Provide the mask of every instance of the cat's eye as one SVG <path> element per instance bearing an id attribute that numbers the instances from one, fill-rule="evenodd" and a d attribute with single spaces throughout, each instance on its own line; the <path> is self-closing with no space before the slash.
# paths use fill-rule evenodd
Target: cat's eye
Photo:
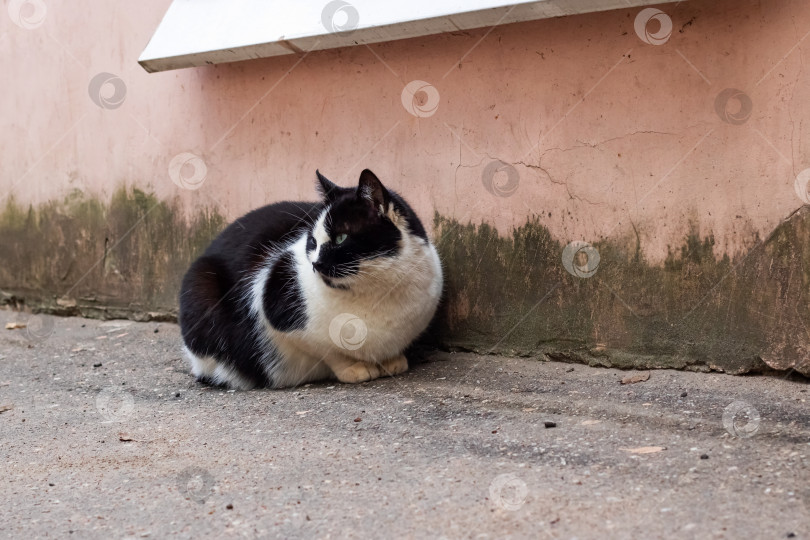
<path id="1" fill-rule="evenodd" d="M 317 246 L 317 245 L 316 241 L 312 235 L 310 235 L 307 240 L 307 251 L 309 251 L 314 250 Z"/>
<path id="2" fill-rule="evenodd" d="M 342 244 L 347 238 L 347 234 L 340 234 L 335 237 L 335 244 L 338 245 Z"/>

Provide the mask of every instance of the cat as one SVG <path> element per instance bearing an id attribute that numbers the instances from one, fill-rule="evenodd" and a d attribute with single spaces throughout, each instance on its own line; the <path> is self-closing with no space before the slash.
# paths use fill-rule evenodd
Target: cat
<path id="1" fill-rule="evenodd" d="M 181 285 L 179 319 L 185 354 L 191 365 L 191 373 L 203 383 L 237 389 L 293 387 L 308 382 L 334 378 L 345 383 L 357 383 L 399 374 L 409 369 L 404 350 L 426 329 L 437 309 L 444 284 L 440 259 L 417 215 L 399 194 L 386 188 L 373 172 L 367 169 L 361 172 L 357 188 L 341 188 L 316 171 L 321 202 L 280 202 L 254 210 L 228 226 L 189 268 Z"/>

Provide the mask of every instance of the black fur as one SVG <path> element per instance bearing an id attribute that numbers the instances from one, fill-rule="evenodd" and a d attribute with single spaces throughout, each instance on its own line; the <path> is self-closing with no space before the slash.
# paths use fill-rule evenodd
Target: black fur
<path id="1" fill-rule="evenodd" d="M 270 323 L 275 329 L 284 332 L 305 328 L 307 319 L 303 295 L 297 280 L 294 258 L 292 252 L 285 252 L 271 270 L 264 293 L 263 301 L 264 311 Z"/>
<path id="2" fill-rule="evenodd" d="M 370 202 L 353 192 L 339 196 L 329 208 L 325 222 L 330 241 L 322 245 L 319 256 L 319 263 L 316 269 L 326 276 L 332 278 L 345 276 L 357 273 L 360 261 L 383 256 L 392 256 L 397 254 L 401 233 L 391 221 L 377 212 Z M 342 235 L 346 235 L 342 243 L 338 244 L 336 239 Z"/>
<path id="3" fill-rule="evenodd" d="M 244 377 L 258 386 L 270 385 L 260 364 L 264 347 L 254 332 L 255 323 L 244 298 L 250 284 L 249 279 L 264 261 L 267 251 L 297 237 L 304 229 L 312 227 L 314 220 L 323 209 L 323 203 L 304 203 L 280 202 L 254 210 L 230 225 L 219 235 L 200 258 L 191 265 L 181 285 L 179 319 L 183 339 L 187 347 L 198 356 L 214 356 L 219 361 L 233 367 Z"/>
<path id="4" fill-rule="evenodd" d="M 366 169 L 362 171 L 360 178 L 360 188 L 365 184 L 381 188 L 383 194 L 382 196 L 388 204 L 392 204 L 399 214 L 405 217 L 410 232 L 427 242 L 428 238 L 425 229 L 416 214 L 404 199 L 395 192 L 384 187 L 377 177 L 372 171 Z M 325 177 L 319 171 L 315 171 L 319 182 L 319 190 L 328 202 L 333 202 L 348 195 L 357 195 L 357 188 L 345 188 L 338 186 Z"/>

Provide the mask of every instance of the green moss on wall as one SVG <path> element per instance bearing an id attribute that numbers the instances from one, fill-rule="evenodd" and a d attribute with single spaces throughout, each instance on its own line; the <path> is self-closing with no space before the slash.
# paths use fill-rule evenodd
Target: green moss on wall
<path id="1" fill-rule="evenodd" d="M 793 369 L 810 376 L 810 208 L 805 207 L 788 218 L 765 240 L 754 238 L 751 251 L 732 257 L 716 252 L 713 236 L 692 228 L 679 246 L 672 247 L 663 265 L 648 264 L 637 238 L 605 240 L 594 244 L 602 259 L 593 277 L 579 278 L 565 271 L 561 258 L 565 246 L 535 219 L 503 235 L 487 224 L 463 224 L 436 214 L 434 222 L 436 243 L 445 267 L 446 291 L 435 334 L 441 346 L 487 353 L 535 356 L 624 368 L 663 367 L 745 373 L 766 368 Z M 222 216 L 206 209 L 186 218 L 177 205 L 136 189 L 119 189 L 107 203 L 74 191 L 62 200 L 27 208 L 9 198 L 0 211 L 0 302 L 26 303 L 31 308 L 64 314 L 172 320 L 177 314 L 177 294 L 184 271 L 226 224 Z"/>
<path id="2" fill-rule="evenodd" d="M 109 204 L 90 198 L 77 191 L 57 202 L 50 202 L 38 207 L 22 207 L 11 197 L 0 212 L 0 288 L 7 300 L 21 299 L 32 307 L 58 313 L 94 316 L 173 319 L 176 315 L 177 293 L 182 276 L 191 261 L 200 254 L 225 224 L 223 217 L 207 210 L 199 212 L 188 222 L 176 206 L 137 189 L 121 189 L 114 193 Z"/>
<path id="3" fill-rule="evenodd" d="M 538 221 L 530 221 L 501 237 L 489 224 L 462 224 L 435 214 L 436 243 L 446 269 L 446 292 L 439 334 L 447 347 L 486 352 L 534 356 L 544 354 L 551 358 L 617 367 L 663 367 L 722 370 L 733 373 L 755 372 L 768 366 L 810 373 L 806 330 L 810 321 L 808 302 L 810 258 L 810 212 L 802 210 L 783 223 L 765 242 L 755 239 L 754 249 L 733 259 L 715 252 L 712 235 L 701 236 L 694 226 L 679 247 L 672 248 L 663 266 L 648 265 L 636 241 L 604 241 L 593 244 L 602 257 L 596 274 L 586 279 L 569 274 L 562 265 L 564 244 L 553 238 Z"/>

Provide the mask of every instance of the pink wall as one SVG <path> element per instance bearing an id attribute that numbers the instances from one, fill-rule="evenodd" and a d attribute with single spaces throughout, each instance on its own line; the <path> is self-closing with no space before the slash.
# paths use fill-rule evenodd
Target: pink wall
<path id="1" fill-rule="evenodd" d="M 741 373 L 763 365 L 810 374 L 810 270 L 810 212 L 794 212 L 810 201 L 810 75 L 802 65 L 810 44 L 810 4 L 803 0 L 705 0 L 662 5 L 658 18 L 673 24 L 671 36 L 654 45 L 659 23 L 635 26 L 643 10 L 631 9 L 531 22 L 388 43 L 147 75 L 135 62 L 167 8 L 168 0 L 132 7 L 132 3 L 46 0 L 42 13 L 8 0 L 0 17 L 0 70 L 3 74 L 0 188 L 0 231 L 17 231 L 0 239 L 0 256 L 17 262 L 0 270 L 0 304 L 19 293 L 36 305 L 101 316 L 171 316 L 181 273 L 220 221 L 199 219 L 201 209 L 210 209 L 230 220 L 261 204 L 282 199 L 313 199 L 315 169 L 348 186 L 366 166 L 409 199 L 431 229 L 435 210 L 445 219 L 495 225 L 503 237 L 493 241 L 486 228 L 456 234 L 441 248 L 447 267 L 446 344 L 481 350 L 500 344 L 499 352 L 543 353 L 541 344 L 554 342 L 564 358 L 605 364 L 608 352 L 619 366 L 705 366 Z M 80 222 L 49 207 L 48 228 L 38 229 L 21 217 L 3 218 L 4 200 L 38 206 L 76 191 L 105 203 L 123 186 L 154 193 L 171 215 L 149 222 L 121 205 Z M 593 281 L 560 264 L 560 247 L 575 241 L 598 243 L 609 263 Z M 530 219 L 547 230 L 523 246 L 503 238 Z M 401 97 L 416 81 L 431 85 L 414 100 Z M 200 173 L 193 190 L 182 179 Z M 175 208 L 190 222 L 177 227 Z M 527 246 L 538 259 L 520 256 Z M 180 167 L 190 154 L 200 157 Z"/>
<path id="2" fill-rule="evenodd" d="M 212 204 L 231 219 L 260 204 L 282 198 L 312 198 L 315 167 L 342 183 L 352 183 L 362 168 L 369 167 L 410 199 L 428 222 L 434 209 L 461 220 L 487 220 L 503 231 L 536 213 L 557 238 L 590 240 L 631 234 L 631 222 L 639 231 L 646 257 L 661 261 L 669 244 L 679 244 L 691 219 L 715 234 L 720 251 L 738 252 L 756 231 L 763 235 L 802 204 L 793 188 L 796 175 L 810 166 L 810 149 L 805 141 L 810 130 L 810 77 L 801 62 L 809 47 L 810 5 L 802 0 L 689 2 L 661 6 L 675 24 L 671 38 L 661 46 L 643 43 L 632 27 L 638 9 L 562 18 L 376 45 L 147 75 L 135 62 L 169 3 L 165 0 L 137 6 L 122 2 L 48 1 L 44 22 L 35 29 L 21 29 L 7 16 L 0 17 L 1 69 L 6 82 L 1 103 L 3 159 L 0 197 L 12 192 L 18 201 L 39 203 L 76 189 L 104 197 L 123 182 L 156 192 L 162 198 L 180 197 L 186 208 Z M 208 168 L 204 184 L 196 192 L 178 188 L 167 173 L 172 158 L 183 151 L 200 155 Z M 741 126 L 724 123 L 714 109 L 716 96 L 729 86 L 743 90 L 753 102 L 751 117 Z M 432 117 L 415 117 L 402 106 L 401 91 L 412 80 L 425 80 L 437 89 L 440 101 Z M 88 83 L 99 72 L 113 73 L 126 84 L 126 97 L 118 109 L 101 109 L 88 96 Z M 520 185 L 511 197 L 496 197 L 486 191 L 481 178 L 486 165 L 496 158 L 515 165 Z"/>

